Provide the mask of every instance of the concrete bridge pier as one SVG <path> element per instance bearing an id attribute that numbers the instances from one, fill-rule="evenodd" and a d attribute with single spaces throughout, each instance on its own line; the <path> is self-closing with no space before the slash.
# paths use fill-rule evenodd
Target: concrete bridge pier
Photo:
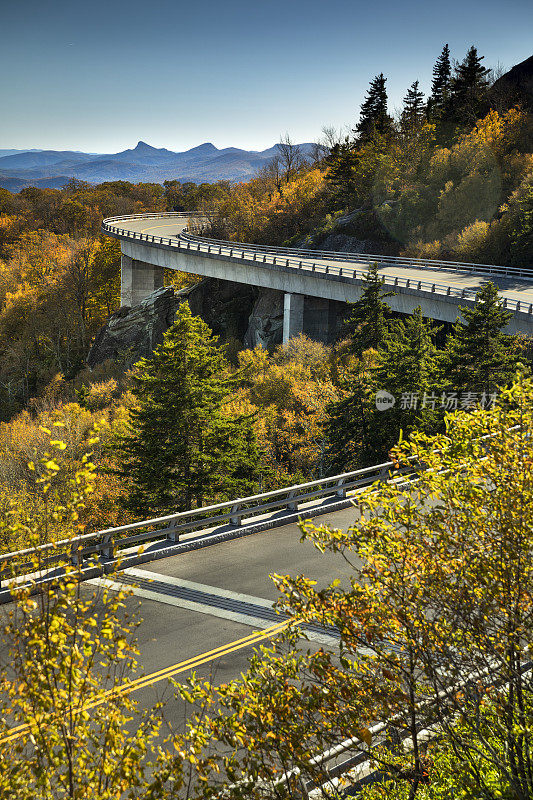
<path id="1" fill-rule="evenodd" d="M 304 316 L 304 295 L 290 292 L 285 292 L 284 297 L 283 334 L 283 344 L 287 343 L 289 339 L 303 332 Z"/>
<path id="2" fill-rule="evenodd" d="M 131 307 L 138 304 L 154 291 L 164 285 L 164 271 L 163 267 L 147 263 L 133 259 L 126 255 L 122 254 L 121 259 L 121 305 Z"/>

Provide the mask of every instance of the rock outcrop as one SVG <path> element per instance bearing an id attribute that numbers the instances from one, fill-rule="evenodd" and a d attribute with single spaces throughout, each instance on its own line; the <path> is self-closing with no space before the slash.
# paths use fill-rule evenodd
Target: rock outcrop
<path id="1" fill-rule="evenodd" d="M 164 333 L 172 323 L 181 299 L 171 287 L 157 289 L 138 305 L 134 307 L 123 306 L 109 318 L 106 324 L 97 334 L 87 357 L 87 364 L 91 368 L 108 359 L 115 359 L 120 356 L 127 355 L 127 360 L 131 365 L 140 358 L 150 355 L 156 345 L 161 343 Z"/>
<path id="2" fill-rule="evenodd" d="M 282 341 L 283 315 L 283 293 L 276 291 L 208 278 L 187 289 L 176 292 L 172 286 L 157 289 L 138 305 L 134 307 L 123 306 L 111 316 L 96 336 L 87 357 L 87 364 L 91 369 L 108 359 L 122 358 L 128 368 L 142 357 L 149 356 L 155 347 L 162 341 L 164 332 L 171 326 L 180 303 L 187 299 L 193 314 L 201 317 L 224 343 L 235 339 L 248 347 L 263 346 L 269 349 Z"/>
<path id="3" fill-rule="evenodd" d="M 254 305 L 248 320 L 248 327 L 244 337 L 244 347 L 253 348 L 259 345 L 268 349 L 281 343 L 283 330 L 283 293 L 277 290 L 261 289 L 257 300 Z"/>
<path id="4" fill-rule="evenodd" d="M 529 111 L 533 111 L 533 55 L 529 58 L 514 66 L 494 83 L 488 92 L 484 112 L 488 111 L 488 107 L 494 107 L 497 111 L 502 112 L 516 104 L 519 104 Z"/>

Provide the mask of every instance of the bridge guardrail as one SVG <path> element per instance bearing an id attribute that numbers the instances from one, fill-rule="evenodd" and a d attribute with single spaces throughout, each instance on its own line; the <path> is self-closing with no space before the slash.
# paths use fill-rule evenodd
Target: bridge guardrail
<path id="1" fill-rule="evenodd" d="M 369 263 L 378 262 L 385 264 L 431 269 L 447 269 L 451 271 L 462 271 L 510 276 L 533 279 L 533 268 L 523 268 L 463 262 L 429 259 L 421 259 L 368 253 L 315 250 L 303 248 L 290 248 L 213 239 L 183 232 L 180 236 L 189 240 L 201 241 L 206 244 L 220 244 L 250 251 L 275 252 L 291 254 L 333 260 L 353 262 L 355 257 Z"/>
<path id="2" fill-rule="evenodd" d="M 330 496 L 334 499 L 345 499 L 349 493 L 377 482 L 403 479 L 407 470 L 397 470 L 392 460 L 381 464 L 268 492 L 221 502 L 217 504 L 132 523 L 26 549 L 0 555 L 0 588 L 4 588 L 2 582 L 25 574 L 34 567 L 34 559 L 37 554 L 41 569 L 53 569 L 53 565 L 67 561 L 80 567 L 87 565 L 95 557 L 103 562 L 118 558 L 135 545 L 164 540 L 170 543 L 179 543 L 181 535 L 202 529 L 208 530 L 216 526 L 226 525 L 237 532 L 244 522 L 250 522 L 275 509 L 297 512 L 304 503 Z M 301 513 L 305 517 L 305 507 Z"/>
<path id="3" fill-rule="evenodd" d="M 345 253 L 334 251 L 315 250 L 306 248 L 291 248 L 229 241 L 197 236 L 183 232 L 180 237 L 206 244 L 216 244 L 234 247 L 239 250 L 253 251 L 294 255 L 303 255 L 307 258 L 315 258 L 348 262 L 354 262 L 354 257 L 367 263 L 380 262 L 380 263 L 422 269 L 446 269 L 451 271 L 472 272 L 505 277 L 519 277 L 533 280 L 533 268 L 523 268 L 475 263 L 451 261 L 432 259 L 422 259 L 355 252 Z M 167 213 L 130 215 L 105 219 L 102 224 L 132 219 L 176 217 L 180 218 L 197 217 L 207 219 L 206 215 L 200 212 L 169 212 Z"/>
<path id="4" fill-rule="evenodd" d="M 172 247 L 193 253 L 222 256 L 249 262 L 301 270 L 313 273 L 320 276 L 358 281 L 364 280 L 367 269 L 358 270 L 354 267 L 326 264 L 304 258 L 298 259 L 287 257 L 280 258 L 276 255 L 272 255 L 274 248 L 247 245 L 243 247 L 234 242 L 223 242 L 180 234 L 175 237 L 162 237 L 133 231 L 109 224 L 116 220 L 111 218 L 102 222 L 102 231 L 125 239 Z M 478 290 L 454 287 L 447 284 L 389 275 L 382 276 L 385 285 L 394 288 L 403 288 L 424 291 L 442 296 L 475 301 Z M 529 316 L 533 315 L 533 304 L 511 298 L 503 297 L 503 307 Z M 412 262 L 411 266 L 421 268 L 418 262 Z M 377 259 L 366 256 L 370 264 Z M 133 215 L 138 219 L 145 215 Z M 160 218 L 169 215 L 153 215 Z M 285 254 L 286 250 L 281 247 L 280 251 Z M 390 261 L 384 260 L 383 264 L 387 265 Z M 347 257 L 336 260 L 345 261 Z M 323 251 L 317 251 L 323 257 Z"/>

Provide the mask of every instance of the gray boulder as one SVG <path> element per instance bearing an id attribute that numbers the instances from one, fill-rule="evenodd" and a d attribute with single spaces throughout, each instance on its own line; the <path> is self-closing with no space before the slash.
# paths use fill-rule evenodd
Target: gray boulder
<path id="1" fill-rule="evenodd" d="M 157 345 L 162 342 L 164 332 L 170 327 L 182 298 L 174 292 L 173 287 L 163 287 L 153 292 L 138 305 L 134 307 L 123 306 L 109 318 L 106 324 L 96 335 L 87 357 L 87 364 L 91 369 L 108 359 L 115 359 L 120 355 L 128 354 L 128 360 L 132 364 L 140 358 L 149 356 Z"/>
<path id="2" fill-rule="evenodd" d="M 265 348 L 276 346 L 282 342 L 283 324 L 283 293 L 277 290 L 265 289 L 260 289 L 258 298 L 254 305 L 248 321 L 248 326 L 244 338 L 244 347 L 253 348 L 259 345 Z"/>

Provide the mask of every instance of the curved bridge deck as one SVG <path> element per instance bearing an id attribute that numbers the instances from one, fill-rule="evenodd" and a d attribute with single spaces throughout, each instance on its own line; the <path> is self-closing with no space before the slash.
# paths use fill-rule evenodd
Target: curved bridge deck
<path id="1" fill-rule="evenodd" d="M 123 304 L 134 305 L 162 284 L 162 272 L 164 267 L 278 290 L 286 293 L 284 341 L 302 329 L 305 296 L 330 301 L 353 302 L 361 296 L 365 271 L 370 263 L 377 262 L 380 276 L 395 292 L 387 301 L 394 311 L 409 313 L 419 304 L 425 316 L 452 322 L 460 315 L 459 306 L 474 305 L 476 292 L 489 280 L 497 286 L 506 306 L 514 314 L 508 326 L 509 332 L 533 335 L 533 268 L 521 269 L 511 267 L 390 257 L 363 253 L 336 253 L 254 245 L 213 240 L 191 235 L 185 231 L 192 213 L 111 218 L 103 222 L 103 232 L 120 239 L 123 256 L 122 270 Z"/>

